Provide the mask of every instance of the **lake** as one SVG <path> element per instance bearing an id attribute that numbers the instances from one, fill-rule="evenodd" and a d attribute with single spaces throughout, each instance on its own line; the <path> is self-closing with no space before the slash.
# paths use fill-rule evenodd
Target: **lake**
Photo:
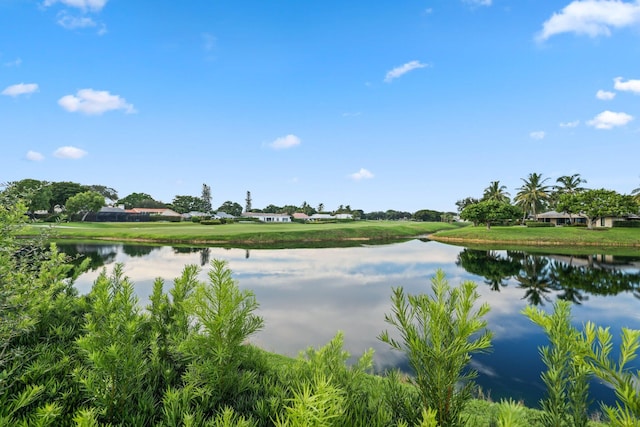
<path id="1" fill-rule="evenodd" d="M 394 332 L 384 321 L 384 313 L 391 313 L 391 288 L 401 286 L 410 294 L 430 292 L 431 279 L 437 270 L 442 269 L 452 286 L 469 279 L 477 283 L 481 302 L 489 302 L 488 326 L 494 333 L 492 353 L 485 355 L 474 355 L 472 365 L 479 373 L 478 383 L 492 400 L 511 397 L 535 408 L 546 391 L 539 375 L 544 368 L 537 348 L 548 343 L 544 333 L 520 312 L 530 303 L 550 311 L 558 298 L 573 300 L 572 313 L 577 328 L 590 320 L 601 326 L 610 326 L 617 344 L 621 327 L 640 329 L 640 252 L 624 256 L 597 254 L 582 256 L 559 254 L 532 255 L 524 251 L 476 250 L 429 241 L 413 240 L 401 243 L 340 248 L 260 249 L 199 248 L 118 244 L 59 244 L 60 248 L 71 255 L 79 253 L 92 256 L 92 269 L 77 280 L 76 286 L 81 293 L 87 293 L 103 267 L 110 271 L 115 263 L 124 263 L 124 273 L 134 282 L 141 306 L 146 306 L 156 277 L 164 278 L 167 291 L 186 264 L 196 264 L 202 267 L 201 280 L 206 280 L 210 259 L 226 260 L 241 288 L 253 290 L 260 305 L 258 313 L 265 321 L 265 328 L 250 339 L 253 343 L 267 350 L 294 357 L 310 346 L 317 347 L 324 345 L 340 330 L 345 334 L 345 349 L 356 359 L 369 347 L 375 350 L 375 369 L 380 372 L 394 367 L 410 372 L 405 356 L 376 339 L 382 330 Z M 609 403 L 614 403 L 614 392 L 604 385 L 594 382 L 591 389 L 591 397 Z"/>

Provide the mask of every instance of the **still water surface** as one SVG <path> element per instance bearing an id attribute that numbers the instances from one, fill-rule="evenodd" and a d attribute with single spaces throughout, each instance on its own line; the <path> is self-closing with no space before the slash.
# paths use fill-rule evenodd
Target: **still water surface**
<path id="1" fill-rule="evenodd" d="M 472 364 L 480 374 L 477 382 L 493 400 L 510 397 L 534 407 L 545 394 L 540 374 L 544 367 L 540 359 L 538 347 L 548 343 L 544 333 L 519 312 L 528 304 L 535 304 L 549 311 L 558 297 L 574 301 L 572 313 L 577 328 L 588 320 L 610 327 L 617 339 L 621 327 L 640 329 L 640 254 L 623 257 L 600 256 L 531 255 L 521 251 L 480 251 L 428 241 L 413 240 L 396 244 L 342 248 L 276 249 L 175 248 L 167 246 L 139 246 L 116 244 L 59 245 L 67 253 L 80 253 L 92 256 L 94 269 L 81 276 L 75 284 L 81 293 L 87 293 L 103 266 L 110 272 L 114 263 L 123 263 L 125 273 L 134 283 L 141 305 L 146 306 L 156 277 L 164 278 L 167 292 L 186 264 L 196 264 L 202 267 L 200 278 L 205 281 L 210 259 L 227 260 L 240 287 L 254 292 L 260 305 L 258 313 L 265 321 L 264 329 L 251 338 L 252 342 L 267 350 L 294 357 L 309 346 L 318 347 L 324 345 L 340 330 L 345 334 L 345 349 L 357 358 L 369 347 L 375 350 L 375 369 L 381 372 L 392 367 L 411 372 L 405 357 L 376 339 L 382 330 L 390 328 L 384 321 L 384 313 L 391 313 L 391 287 L 401 286 L 410 294 L 430 292 L 430 279 L 438 269 L 443 270 L 452 286 L 469 279 L 477 283 L 481 302 L 488 302 L 492 308 L 486 319 L 494 335 L 492 353 L 473 357 Z M 602 384 L 593 383 L 592 397 L 613 404 L 614 393 Z"/>

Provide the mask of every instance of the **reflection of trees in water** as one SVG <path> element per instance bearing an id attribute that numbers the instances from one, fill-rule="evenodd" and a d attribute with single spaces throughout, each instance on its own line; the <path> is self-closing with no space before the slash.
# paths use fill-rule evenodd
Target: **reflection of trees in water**
<path id="1" fill-rule="evenodd" d="M 182 254 L 199 253 L 200 257 L 200 266 L 204 267 L 210 263 L 210 247 L 199 248 L 193 247 L 172 247 L 174 253 L 178 254 Z"/>
<path id="2" fill-rule="evenodd" d="M 519 284 L 519 287 L 525 289 L 525 294 L 522 299 L 526 299 L 531 305 L 542 305 L 545 301 L 549 303 L 550 299 L 547 294 L 551 291 L 550 282 L 547 272 L 547 268 L 549 261 L 547 258 L 529 255 L 524 258 L 521 267 L 520 273 L 514 277 Z"/>
<path id="3" fill-rule="evenodd" d="M 119 249 L 122 246 L 114 245 L 103 245 L 81 244 L 57 244 L 59 250 L 69 256 L 73 265 L 77 266 L 81 264 L 83 260 L 88 258 L 90 260 L 89 267 L 89 271 L 94 271 L 99 269 L 108 264 L 114 263 Z"/>
<path id="4" fill-rule="evenodd" d="M 206 247 L 208 248 L 202 248 L 200 251 L 200 265 L 204 267 L 205 266 L 209 264 L 210 260 L 210 248 Z"/>
<path id="5" fill-rule="evenodd" d="M 489 250 L 485 251 L 480 250 L 464 249 L 457 257 L 456 265 L 461 266 L 467 271 L 471 273 L 485 278 L 485 282 L 493 291 L 499 291 L 500 287 L 507 286 L 506 280 L 519 273 L 520 267 L 520 263 L 516 260 L 500 255 L 498 252 Z"/>
<path id="6" fill-rule="evenodd" d="M 549 256 L 533 255 L 520 251 L 506 251 L 506 257 L 495 251 L 464 249 L 458 256 L 456 263 L 470 273 L 483 277 L 492 290 L 498 291 L 501 286 L 506 286 L 506 281 L 513 277 L 517 282 L 519 287 L 525 289 L 524 297 L 530 304 L 539 305 L 551 300 L 548 295 L 551 291 L 558 291 L 557 298 L 580 304 L 589 299 L 589 295 L 616 295 L 622 292 L 631 292 L 635 297 L 640 298 L 640 272 L 626 272 L 624 267 L 637 267 L 639 258 L 635 257 L 618 257 L 601 255 L 583 256 L 548 255 Z"/>
<path id="7" fill-rule="evenodd" d="M 159 246 L 139 245 L 123 245 L 123 252 L 127 255 L 131 257 L 143 257 L 150 254 L 152 252 L 161 248 Z"/>

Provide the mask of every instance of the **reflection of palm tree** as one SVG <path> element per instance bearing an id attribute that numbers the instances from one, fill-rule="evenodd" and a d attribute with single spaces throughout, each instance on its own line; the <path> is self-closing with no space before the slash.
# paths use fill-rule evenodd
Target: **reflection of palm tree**
<path id="1" fill-rule="evenodd" d="M 545 271 L 548 263 L 548 259 L 538 256 L 533 256 L 529 255 L 524 258 L 521 271 L 515 278 L 519 283 L 519 287 L 526 289 L 524 297 L 531 305 L 543 305 L 545 301 L 549 302 L 550 300 L 546 294 L 550 293 L 549 281 Z"/>
<path id="2" fill-rule="evenodd" d="M 584 301 L 588 300 L 588 296 L 583 294 L 580 289 L 579 284 L 575 282 L 577 268 L 568 263 L 552 260 L 549 266 L 549 280 L 552 287 L 557 290 L 561 290 L 563 292 L 558 295 L 558 299 L 569 301 L 575 304 L 580 305 Z"/>
<path id="3" fill-rule="evenodd" d="M 506 190 L 506 186 L 500 185 L 499 181 L 492 181 L 488 187 L 484 191 L 483 196 L 483 200 L 488 200 L 502 202 L 510 202 L 509 194 Z"/>
<path id="4" fill-rule="evenodd" d="M 202 248 L 200 251 L 200 265 L 204 267 L 205 266 L 209 264 L 210 260 L 210 248 L 206 247 L 207 248 Z"/>
<path id="5" fill-rule="evenodd" d="M 523 208 L 525 217 L 528 212 L 532 213 L 535 219 L 537 219 L 538 208 L 541 208 L 548 201 L 550 196 L 549 191 L 549 186 L 543 184 L 549 179 L 547 178 L 542 179 L 542 174 L 530 173 L 527 179 L 522 178 L 523 184 L 516 195 L 515 200 L 516 204 Z"/>

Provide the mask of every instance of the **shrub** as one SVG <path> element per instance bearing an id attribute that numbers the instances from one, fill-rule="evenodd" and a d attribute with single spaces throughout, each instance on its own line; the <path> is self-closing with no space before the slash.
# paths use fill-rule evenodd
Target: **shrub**
<path id="1" fill-rule="evenodd" d="M 200 223 L 202 219 L 202 217 L 196 216 L 192 216 L 191 219 L 192 222 L 195 223 Z"/>
<path id="2" fill-rule="evenodd" d="M 620 228 L 640 228 L 640 220 L 630 220 L 628 221 L 614 221 L 613 223 L 613 227 Z"/>
<path id="3" fill-rule="evenodd" d="M 555 227 L 555 224 L 548 222 L 530 221 L 526 221 L 525 224 L 526 226 L 531 228 L 548 227 Z"/>
<path id="4" fill-rule="evenodd" d="M 420 391 L 423 410 L 436 410 L 439 427 L 458 426 L 462 421 L 462 411 L 471 397 L 477 372 L 467 369 L 472 353 L 483 352 L 491 347 L 491 332 L 486 329 L 487 321 L 482 319 L 490 310 L 488 304 L 482 304 L 476 312 L 473 306 L 479 297 L 475 283 L 466 280 L 457 288 L 450 287 L 441 269 L 432 280 L 432 296 L 426 294 L 406 295 L 401 287 L 393 289 L 392 302 L 393 315 L 385 315 L 385 322 L 395 326 L 403 339 L 397 342 L 385 331 L 379 336 L 380 340 L 389 344 L 393 348 L 405 352 L 416 377 L 411 380 Z"/>
<path id="5" fill-rule="evenodd" d="M 218 225 L 222 224 L 221 220 L 217 220 L 201 220 L 200 223 L 202 225 Z"/>

